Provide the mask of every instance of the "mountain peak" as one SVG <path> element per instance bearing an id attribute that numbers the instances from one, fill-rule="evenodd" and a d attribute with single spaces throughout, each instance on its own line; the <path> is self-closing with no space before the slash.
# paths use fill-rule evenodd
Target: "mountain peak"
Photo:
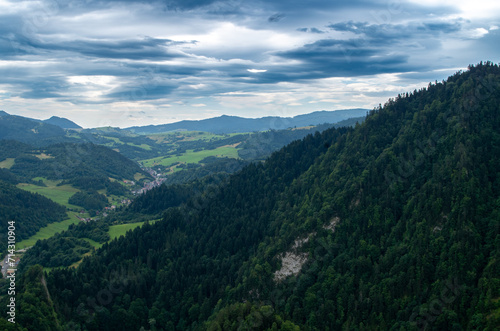
<path id="1" fill-rule="evenodd" d="M 68 119 L 55 116 L 52 116 L 52 117 L 48 119 L 43 121 L 43 122 L 54 125 L 58 126 L 64 129 L 79 129 L 82 127 Z"/>

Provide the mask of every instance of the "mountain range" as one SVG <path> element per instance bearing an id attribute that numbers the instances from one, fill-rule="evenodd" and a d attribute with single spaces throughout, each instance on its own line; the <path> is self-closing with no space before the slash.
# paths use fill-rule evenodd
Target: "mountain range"
<path id="1" fill-rule="evenodd" d="M 285 129 L 289 128 L 316 125 L 327 123 L 336 123 L 350 118 L 359 117 L 364 117 L 369 110 L 365 109 L 343 109 L 345 110 L 325 111 L 319 111 L 308 114 L 300 115 L 293 117 L 281 117 L 273 116 L 258 118 L 246 118 L 235 116 L 221 115 L 223 116 L 202 120 L 187 120 L 169 124 L 130 127 L 126 129 L 139 134 L 147 134 L 180 130 L 209 132 L 219 134 L 236 133 Z"/>
<path id="2" fill-rule="evenodd" d="M 10 140 L 14 140 L 29 144 L 32 144 L 37 146 L 63 142 L 76 142 L 76 139 L 67 139 L 64 127 L 68 126 L 74 128 L 79 126 L 69 120 L 56 117 L 52 117 L 45 121 L 9 114 L 4 111 L 0 111 L 0 139 Z"/>
<path id="3" fill-rule="evenodd" d="M 364 117 L 368 110 L 364 109 L 349 109 L 351 110 L 322 111 L 296 116 L 292 118 L 274 117 L 266 117 L 254 119 L 223 115 L 219 117 L 197 121 L 183 121 L 169 124 L 132 127 L 125 129 L 116 129 L 115 132 L 127 135 L 131 132 L 142 135 L 182 130 L 186 131 L 199 131 L 223 134 L 243 132 L 266 131 L 272 129 L 276 130 L 328 123 L 336 123 L 347 119 Z M 54 116 L 46 120 L 41 120 L 9 114 L 4 111 L 0 111 L 0 139 L 11 139 L 38 146 L 46 146 L 54 143 L 67 142 L 80 142 L 77 138 L 67 136 L 67 130 L 78 129 L 82 128 L 71 120 Z M 83 134 L 99 131 L 104 129 L 83 130 Z M 104 128 L 108 132 L 109 128 Z"/>
<path id="4" fill-rule="evenodd" d="M 64 129 L 81 129 L 82 127 L 72 121 L 65 118 L 57 117 L 58 116 L 53 116 L 50 118 L 45 120 L 41 120 L 25 117 L 15 115 L 11 115 L 6 112 L 2 110 L 0 110 L 0 117 L 7 118 L 12 117 L 30 120 L 30 121 L 39 122 L 45 123 L 57 126 Z"/>

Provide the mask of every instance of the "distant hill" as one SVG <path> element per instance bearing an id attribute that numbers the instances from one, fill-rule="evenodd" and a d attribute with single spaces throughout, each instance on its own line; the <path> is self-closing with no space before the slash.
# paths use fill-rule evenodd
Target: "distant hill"
<path id="1" fill-rule="evenodd" d="M 69 142 L 77 142 L 78 140 L 67 137 L 65 129 L 76 129 L 82 127 L 67 119 L 54 116 L 44 121 L 36 119 L 14 115 L 11 115 L 4 111 L 0 111 L 0 139 L 14 140 L 37 146 L 45 146 L 56 143 Z"/>
<path id="2" fill-rule="evenodd" d="M 0 139 L 8 139 L 20 141 L 25 143 L 38 145 L 47 144 L 65 141 L 69 141 L 65 138 L 66 132 L 61 127 L 51 124 L 24 117 L 11 115 L 3 111 L 0 114 Z"/>
<path id="3" fill-rule="evenodd" d="M 7 159 L 14 159 L 13 165 L 8 169 L 11 173 L 20 178 L 27 180 L 37 177 L 42 177 L 52 180 L 65 180 L 78 187 L 85 188 L 92 184 L 102 186 L 112 178 L 119 180 L 124 179 L 133 180 L 136 173 L 149 177 L 147 173 L 143 172 L 136 162 L 132 161 L 119 153 L 107 147 L 86 143 L 66 143 L 53 145 L 42 148 L 34 147 L 11 140 L 0 140 L 0 162 Z M 90 183 L 96 178 L 99 183 Z"/>
<path id="4" fill-rule="evenodd" d="M 82 127 L 72 121 L 65 118 L 58 117 L 56 116 L 52 116 L 52 117 L 42 122 L 58 126 L 64 129 L 81 129 Z"/>
<path id="5" fill-rule="evenodd" d="M 219 117 L 202 120 L 189 120 L 173 123 L 161 125 L 154 125 L 138 127 L 138 125 L 127 129 L 139 134 L 147 134 L 165 132 L 179 130 L 211 132 L 219 134 L 264 131 L 272 129 L 276 130 L 297 127 L 322 124 L 325 123 L 335 123 L 349 118 L 365 116 L 368 111 L 367 109 L 345 109 L 347 110 L 325 111 L 320 111 L 293 117 L 281 117 L 245 118 L 234 116 L 223 115 Z"/>

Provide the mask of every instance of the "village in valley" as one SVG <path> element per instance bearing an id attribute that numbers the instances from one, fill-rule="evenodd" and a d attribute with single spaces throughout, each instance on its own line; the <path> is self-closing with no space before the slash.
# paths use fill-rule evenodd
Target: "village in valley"
<path id="1" fill-rule="evenodd" d="M 142 188 L 135 190 L 131 192 L 135 195 L 139 195 L 144 193 L 156 187 L 157 187 L 161 186 L 166 179 L 166 175 L 158 172 L 150 168 L 143 167 L 142 169 L 146 172 L 150 174 L 154 179 L 154 180 L 149 182 L 145 182 Z M 134 186 L 136 183 L 133 181 L 129 181 L 125 180 L 124 183 L 130 185 Z"/>

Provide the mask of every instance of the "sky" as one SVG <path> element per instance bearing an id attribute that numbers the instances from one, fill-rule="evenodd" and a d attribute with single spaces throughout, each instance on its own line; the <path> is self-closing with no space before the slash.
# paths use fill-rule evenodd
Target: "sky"
<path id="1" fill-rule="evenodd" d="M 246 117 L 279 116 L 288 117 L 320 110 L 359 108 L 372 109 L 398 94 L 425 87 L 431 82 L 443 80 L 454 73 L 480 61 L 500 62 L 500 1 L 494 0 L 381 0 L 328 0 L 249 1 L 237 0 L 173 0 L 151 1 L 117 0 L 56 0 L 20 1 L 0 0 L 0 109 L 12 114 L 41 119 L 57 116 L 68 118 L 85 127 L 124 127 L 210 118 L 225 114 Z"/>

